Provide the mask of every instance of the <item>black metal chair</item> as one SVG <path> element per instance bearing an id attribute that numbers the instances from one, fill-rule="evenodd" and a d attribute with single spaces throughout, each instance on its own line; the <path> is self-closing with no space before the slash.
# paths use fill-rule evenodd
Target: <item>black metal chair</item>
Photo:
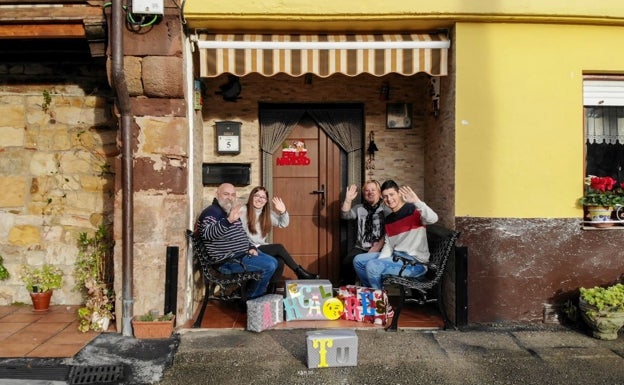
<path id="1" fill-rule="evenodd" d="M 232 255 L 216 260 L 209 255 L 202 239 L 191 230 L 187 230 L 186 234 L 192 247 L 193 255 L 198 261 L 201 269 L 205 284 L 205 292 L 200 312 L 192 327 L 199 328 L 209 300 L 228 301 L 240 300 L 243 304 L 247 299 L 247 287 L 251 281 L 259 281 L 261 277 L 261 272 L 248 272 L 240 259 Z M 241 264 L 244 272 L 228 274 L 221 273 L 217 268 L 221 265 L 228 262 Z"/>
<path id="2" fill-rule="evenodd" d="M 417 278 L 405 277 L 401 275 L 407 266 L 415 264 L 415 260 L 397 256 L 393 257 L 395 261 L 402 260 L 403 266 L 397 275 L 383 275 L 382 282 L 384 288 L 391 285 L 395 285 L 399 287 L 400 291 L 400 301 L 394 311 L 394 316 L 391 324 L 385 329 L 391 331 L 396 331 L 400 314 L 405 302 L 412 302 L 422 305 L 429 303 L 437 303 L 446 323 L 446 313 L 442 301 L 442 287 L 441 282 L 446 269 L 448 260 L 450 256 L 455 250 L 455 244 L 460 234 L 459 232 L 450 230 L 438 225 L 429 225 L 426 227 L 428 243 L 430 254 L 430 259 L 427 265 L 428 270 L 425 276 Z M 411 290 L 412 297 L 407 298 L 407 290 Z"/>

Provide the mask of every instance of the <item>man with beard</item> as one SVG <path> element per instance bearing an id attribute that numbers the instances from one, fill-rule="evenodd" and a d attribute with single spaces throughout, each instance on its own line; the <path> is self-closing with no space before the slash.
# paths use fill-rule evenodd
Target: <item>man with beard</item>
<path id="1" fill-rule="evenodd" d="M 355 284 L 356 274 L 353 265 L 353 260 L 356 255 L 364 253 L 375 252 L 379 252 L 384 244 L 384 206 L 382 202 L 380 186 L 378 182 L 374 180 L 367 180 L 362 187 L 362 191 L 363 203 L 352 206 L 352 202 L 357 196 L 357 186 L 353 185 L 349 186 L 346 192 L 344 201 L 341 207 L 341 218 L 347 220 L 357 220 L 357 235 L 355 245 L 347 254 L 342 261 L 340 268 L 340 275 L 341 285 Z"/>
<path id="2" fill-rule="evenodd" d="M 266 291 L 270 279 L 274 273 L 278 262 L 272 257 L 259 251 L 251 243 L 244 229 L 240 218 L 242 203 L 237 202 L 235 187 L 228 183 L 223 183 L 217 188 L 216 196 L 211 205 L 204 209 L 197 220 L 196 231 L 202 238 L 210 255 L 221 256 L 231 253 L 240 258 L 247 271 L 261 271 L 261 280 L 254 283 L 249 289 L 248 297 L 253 298 L 263 295 Z M 242 267 L 237 263 L 224 263 L 217 268 L 224 274 L 242 272 Z"/>

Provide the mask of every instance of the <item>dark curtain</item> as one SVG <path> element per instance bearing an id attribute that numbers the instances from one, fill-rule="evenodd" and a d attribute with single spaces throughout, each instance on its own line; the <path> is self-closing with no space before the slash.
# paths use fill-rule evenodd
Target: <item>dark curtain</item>
<path id="1" fill-rule="evenodd" d="M 331 107 L 326 105 L 302 105 L 260 106 L 261 147 L 264 165 L 270 165 L 271 157 L 278 149 L 288 135 L 304 115 L 310 116 L 323 131 L 347 153 L 348 172 L 347 179 L 349 184 L 361 185 L 362 144 L 363 122 L 363 109 L 359 107 L 349 107 L 344 105 Z M 272 167 L 264 167 L 263 180 L 263 185 L 272 191 Z"/>
<path id="2" fill-rule="evenodd" d="M 600 143 L 592 142 L 586 142 L 587 153 L 586 160 L 587 175 L 601 176 L 609 176 L 615 179 L 619 183 L 624 182 L 624 174 L 622 168 L 624 165 L 624 144 L 620 144 L 618 140 L 614 143 L 608 143 L 604 142 Z"/>

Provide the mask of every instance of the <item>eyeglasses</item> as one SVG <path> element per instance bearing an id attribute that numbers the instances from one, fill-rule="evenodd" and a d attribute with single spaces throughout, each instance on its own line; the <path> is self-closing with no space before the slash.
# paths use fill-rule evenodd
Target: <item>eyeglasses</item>
<path id="1" fill-rule="evenodd" d="M 267 196 L 260 194 L 255 194 L 254 193 L 253 198 L 266 201 L 268 199 Z"/>

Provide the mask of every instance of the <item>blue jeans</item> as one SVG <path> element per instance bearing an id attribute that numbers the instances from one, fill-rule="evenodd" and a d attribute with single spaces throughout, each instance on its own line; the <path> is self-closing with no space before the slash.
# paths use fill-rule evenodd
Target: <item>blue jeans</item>
<path id="1" fill-rule="evenodd" d="M 252 284 L 249 289 L 248 298 L 255 298 L 263 295 L 266 291 L 268 284 L 278 265 L 277 260 L 271 256 L 258 250 L 258 256 L 253 256 L 247 255 L 242 258 L 242 262 L 248 271 L 257 271 L 261 272 L 260 280 Z M 219 267 L 219 271 L 225 274 L 238 273 L 243 271 L 242 267 L 238 264 L 234 263 L 225 263 Z"/>
<path id="2" fill-rule="evenodd" d="M 354 267 L 362 286 L 378 289 L 382 289 L 382 275 L 387 274 L 397 275 L 404 264 L 400 261 L 395 262 L 390 258 L 379 259 L 379 252 L 371 252 L 357 255 L 354 260 Z M 410 277 L 419 277 L 425 274 L 427 270 L 425 266 L 420 264 L 411 266 L 407 266 L 401 276 Z"/>

